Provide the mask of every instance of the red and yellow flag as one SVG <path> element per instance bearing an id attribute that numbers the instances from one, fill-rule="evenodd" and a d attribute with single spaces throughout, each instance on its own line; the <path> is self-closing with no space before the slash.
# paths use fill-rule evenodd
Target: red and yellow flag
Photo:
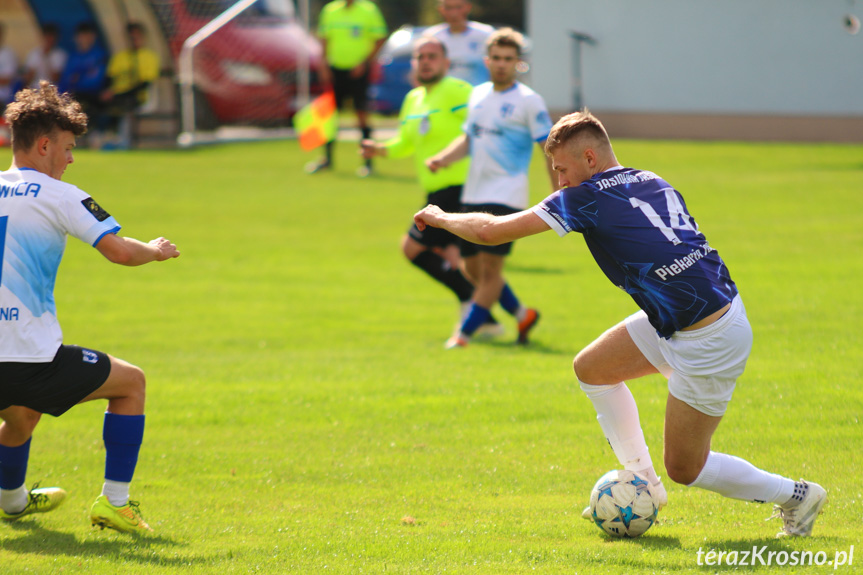
<path id="1" fill-rule="evenodd" d="M 311 150 L 323 145 L 329 141 L 334 140 L 338 127 L 338 118 L 336 108 L 335 95 L 331 90 L 323 94 L 298 111 L 293 118 L 293 124 L 298 136 L 301 147 L 305 150 Z"/>

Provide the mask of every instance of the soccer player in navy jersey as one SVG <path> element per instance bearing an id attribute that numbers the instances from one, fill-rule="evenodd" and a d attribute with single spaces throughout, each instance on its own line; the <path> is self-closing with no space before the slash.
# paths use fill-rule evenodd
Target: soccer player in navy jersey
<path id="1" fill-rule="evenodd" d="M 163 237 L 146 243 L 117 235 L 121 225 L 85 192 L 60 180 L 73 159 L 76 137 L 86 132 L 87 118 L 79 103 L 44 80 L 38 89 L 21 90 L 4 114 L 11 129 L 13 160 L 10 168 L 0 173 L 0 420 L 0 520 L 15 521 L 31 514 L 51 511 L 63 502 L 67 492 L 57 487 L 26 489 L 25 480 L 32 434 L 43 413 L 58 417 L 80 402 L 108 400 L 103 427 L 105 450 L 105 483 L 90 510 L 92 524 L 125 532 L 153 531 L 142 518 L 137 503 L 129 500 L 129 487 L 136 465 L 144 431 L 145 379 L 142 369 L 102 352 L 63 343 L 62 332 L 57 321 L 53 289 L 68 234 L 90 244 L 111 262 L 131 267 L 180 256 L 175 245 Z"/>
<path id="2" fill-rule="evenodd" d="M 607 133 L 600 121 L 586 110 L 565 116 L 553 126 L 545 146 L 562 188 L 532 208 L 503 217 L 483 213 L 449 214 L 429 205 L 414 216 L 418 227 L 437 226 L 475 243 L 494 245 L 553 229 L 562 237 L 570 232 L 580 232 L 597 263 L 609 279 L 633 298 L 641 310 L 604 333 L 574 357 L 574 370 L 580 386 L 593 403 L 601 427 L 622 466 L 645 476 L 650 481 L 655 501 L 660 508 L 667 503 L 666 491 L 654 469 L 641 428 L 637 406 L 624 381 L 659 372 L 669 379 L 664 438 L 664 462 L 669 477 L 677 483 L 710 490 L 730 498 L 773 504 L 784 523 L 779 536 L 808 536 L 828 496 L 817 483 L 794 480 L 764 471 L 737 457 L 712 451 L 709 444 L 732 396 L 736 380 L 742 374 L 751 349 L 752 333 L 739 292 L 718 252 L 709 245 L 678 192 L 653 172 L 621 167 L 615 156 Z"/>

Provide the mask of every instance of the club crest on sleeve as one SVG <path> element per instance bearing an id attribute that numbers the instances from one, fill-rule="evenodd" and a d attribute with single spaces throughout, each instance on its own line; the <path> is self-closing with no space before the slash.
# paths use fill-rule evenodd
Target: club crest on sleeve
<path id="1" fill-rule="evenodd" d="M 82 349 L 82 359 L 85 363 L 96 364 L 99 360 L 98 356 L 95 352 L 86 349 Z"/>
<path id="2" fill-rule="evenodd" d="M 90 197 L 89 197 L 84 200 L 82 200 L 82 204 L 97 220 L 101 222 L 105 220 L 110 217 L 110 214 L 100 207 L 97 202 Z"/>

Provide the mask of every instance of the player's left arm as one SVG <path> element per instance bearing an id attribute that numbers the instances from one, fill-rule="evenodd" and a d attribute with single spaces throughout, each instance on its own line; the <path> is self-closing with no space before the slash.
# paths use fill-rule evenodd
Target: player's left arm
<path id="1" fill-rule="evenodd" d="M 411 155 L 415 150 L 415 145 L 408 130 L 408 124 L 407 120 L 412 108 L 413 97 L 416 92 L 413 90 L 407 94 L 402 102 L 399 113 L 399 127 L 395 136 L 383 142 L 379 142 L 369 139 L 363 139 L 360 145 L 361 149 L 360 152 L 365 159 L 370 159 L 376 156 L 399 158 Z"/>
<path id="2" fill-rule="evenodd" d="M 494 216 L 490 214 L 477 212 L 473 213 L 449 213 L 445 212 L 435 205 L 429 205 L 414 215 L 414 221 L 421 232 L 427 226 L 442 228 L 472 243 L 484 245 L 497 245 L 514 241 L 518 239 L 550 230 L 550 226 L 530 209 L 506 216 Z"/>
<path id="3" fill-rule="evenodd" d="M 173 258 L 179 257 L 180 254 L 175 244 L 162 237 L 152 240 L 148 244 L 132 238 L 118 236 L 112 233 L 103 236 L 95 246 L 110 262 L 130 266 L 137 266 L 156 261 L 162 261 Z"/>
<path id="4" fill-rule="evenodd" d="M 367 23 L 367 31 L 374 43 L 370 52 L 362 62 L 352 69 L 351 74 L 352 78 L 358 78 L 372 71 L 374 64 L 379 53 L 387 39 L 387 28 L 383 16 L 376 6 L 372 5 L 372 12 L 370 15 L 370 19 Z"/>
<path id="5" fill-rule="evenodd" d="M 468 135 L 464 133 L 455 139 L 445 148 L 437 154 L 426 160 L 426 165 L 429 169 L 433 173 L 440 169 L 448 166 L 455 162 L 464 158 L 469 155 L 470 147 L 470 139 Z"/>
<path id="6" fill-rule="evenodd" d="M 360 78 L 366 74 L 370 74 L 372 70 L 378 54 L 386 41 L 386 38 L 376 39 L 372 50 L 366 58 L 351 70 L 350 74 L 352 78 Z"/>
<path id="7" fill-rule="evenodd" d="M 375 44 L 371 53 L 367 59 L 368 64 L 370 69 L 379 54 L 387 39 L 386 37 L 382 37 L 375 40 Z"/>
<path id="8" fill-rule="evenodd" d="M 382 14 L 375 4 L 373 5 L 374 15 L 372 29 L 372 33 L 374 37 L 375 43 L 371 53 L 368 58 L 369 66 L 373 64 L 383 46 L 386 42 L 388 38 L 388 32 L 386 22 Z"/>

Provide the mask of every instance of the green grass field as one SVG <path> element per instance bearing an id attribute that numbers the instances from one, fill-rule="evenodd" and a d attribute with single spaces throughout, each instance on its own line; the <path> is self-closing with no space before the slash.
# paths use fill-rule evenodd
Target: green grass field
<path id="1" fill-rule="evenodd" d="M 670 503 L 648 534 L 636 540 L 611 540 L 579 516 L 595 480 L 617 464 L 571 371 L 571 357 L 605 329 L 636 310 L 633 302 L 604 278 L 577 235 L 561 239 L 551 232 L 520 241 L 508 265 L 508 279 L 523 301 L 544 314 L 529 348 L 516 348 L 514 322 L 500 309 L 497 314 L 510 330 L 505 338 L 448 352 L 441 347 L 456 322 L 456 299 L 403 260 L 398 241 L 423 201 L 410 161 L 380 161 L 378 177 L 355 179 L 354 147 L 342 144 L 337 172 L 313 177 L 301 172 L 306 155 L 292 142 L 240 144 L 173 152 L 79 153 L 64 179 L 86 190 L 124 225 L 122 234 L 146 240 L 163 235 L 179 244 L 180 259 L 133 269 L 111 265 L 92 249 L 72 238 L 58 278 L 56 298 L 65 341 L 97 348 L 142 366 L 148 375 L 147 432 L 131 494 L 158 535 L 147 540 L 90 529 L 87 511 L 101 487 L 104 451 L 100 434 L 104 401 L 81 405 L 60 418 L 45 417 L 34 435 L 28 481 L 65 487 L 70 497 L 56 512 L 0 526 L 0 572 L 117 574 L 330 573 L 588 574 L 593 573 L 828 573 L 834 566 L 700 566 L 698 552 L 751 550 L 823 552 L 825 561 L 856 548 L 853 564 L 836 572 L 863 572 L 863 436 L 861 391 L 863 250 L 863 146 L 619 141 L 615 150 L 624 164 L 656 171 L 682 192 L 702 231 L 725 259 L 743 295 L 755 335 L 754 352 L 712 446 L 780 474 L 816 480 L 829 490 L 830 501 L 811 539 L 775 540 L 780 521 L 765 522 L 772 508 L 669 484 Z M 658 375 L 629 384 L 639 403 L 644 431 L 660 474 L 666 382 Z M 537 156 L 533 169 L 533 199 L 543 198 L 549 188 Z M 0 151 L 4 169 L 12 155 Z"/>

